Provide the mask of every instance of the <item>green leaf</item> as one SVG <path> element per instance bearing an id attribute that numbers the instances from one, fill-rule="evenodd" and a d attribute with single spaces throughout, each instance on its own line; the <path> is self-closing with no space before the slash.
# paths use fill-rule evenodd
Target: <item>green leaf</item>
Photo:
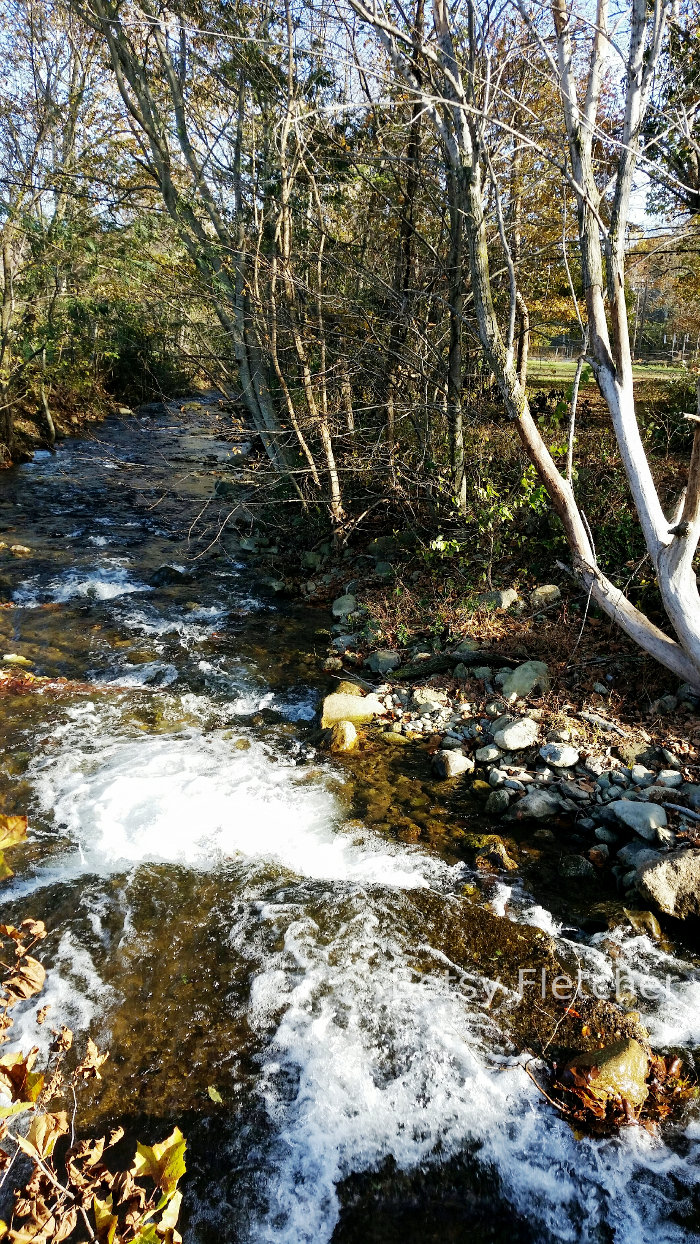
<path id="1" fill-rule="evenodd" d="M 218 1091 L 215 1086 L 209 1085 L 207 1088 L 207 1092 L 209 1096 L 212 1101 L 218 1104 L 223 1104 L 223 1099 Z"/>

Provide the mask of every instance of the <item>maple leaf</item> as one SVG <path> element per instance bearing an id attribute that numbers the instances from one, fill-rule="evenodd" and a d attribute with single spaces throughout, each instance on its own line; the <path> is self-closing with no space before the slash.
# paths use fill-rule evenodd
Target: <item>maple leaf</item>
<path id="1" fill-rule="evenodd" d="M 165 1195 L 174 1191 L 180 1178 L 185 1172 L 184 1154 L 186 1146 L 186 1142 L 179 1128 L 175 1127 L 171 1135 L 162 1142 L 149 1147 L 138 1142 L 132 1171 L 135 1175 L 149 1175 Z"/>

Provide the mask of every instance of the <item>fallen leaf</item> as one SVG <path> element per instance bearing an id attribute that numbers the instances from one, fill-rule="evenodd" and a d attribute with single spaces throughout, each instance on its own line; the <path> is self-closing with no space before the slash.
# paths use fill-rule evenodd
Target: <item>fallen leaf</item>
<path id="1" fill-rule="evenodd" d="M 35 1115 L 26 1138 L 19 1136 L 15 1137 L 21 1149 L 31 1157 L 43 1160 L 51 1155 L 59 1137 L 67 1133 L 69 1125 L 67 1112 L 45 1113 Z"/>
<path id="2" fill-rule="evenodd" d="M 165 1194 L 174 1190 L 180 1177 L 185 1173 L 184 1155 L 186 1142 L 179 1128 L 175 1127 L 171 1135 L 163 1141 L 151 1147 L 138 1143 L 132 1170 L 135 1175 L 148 1175 Z"/>
<path id="3" fill-rule="evenodd" d="M 106 1062 L 109 1057 L 109 1053 L 101 1055 L 97 1047 L 90 1037 L 88 1039 L 86 1056 L 76 1069 L 75 1074 L 78 1077 L 87 1080 L 92 1078 L 101 1079 L 99 1068 Z"/>
<path id="4" fill-rule="evenodd" d="M 212 1101 L 218 1104 L 223 1104 L 223 1100 L 220 1094 L 217 1089 L 213 1085 L 209 1085 L 207 1088 L 208 1095 Z"/>

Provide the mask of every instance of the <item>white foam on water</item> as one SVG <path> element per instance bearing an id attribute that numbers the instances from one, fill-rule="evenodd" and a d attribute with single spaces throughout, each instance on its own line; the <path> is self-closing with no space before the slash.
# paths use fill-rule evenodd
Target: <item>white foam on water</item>
<path id="1" fill-rule="evenodd" d="M 31 607 L 47 602 L 64 603 L 83 598 L 104 601 L 131 594 L 152 591 L 150 587 L 131 578 L 126 566 L 114 558 L 104 563 L 84 570 L 70 570 L 44 583 L 39 576 L 34 576 L 20 584 L 12 596 L 17 603 Z"/>
<path id="2" fill-rule="evenodd" d="M 268 1039 L 261 1088 L 274 1136 L 264 1169 L 268 1210 L 251 1229 L 250 1240 L 267 1244 L 326 1244 L 340 1218 L 336 1184 L 353 1171 L 370 1171 L 390 1156 L 405 1171 L 477 1150 L 474 1160 L 498 1172 L 504 1198 L 537 1228 L 537 1240 L 593 1244 L 689 1244 L 700 1237 L 670 1221 L 697 1179 L 699 1145 L 683 1158 L 641 1129 L 630 1129 L 611 1140 L 575 1139 L 571 1130 L 542 1099 L 517 1061 L 492 1054 L 502 1041 L 492 1018 L 439 976 L 421 983 L 410 970 L 410 950 L 373 915 L 371 904 L 358 891 L 355 918 L 337 917 L 332 935 L 304 913 L 270 905 L 262 916 L 277 925 L 286 921 L 283 950 L 273 954 L 254 981 L 249 1019 Z"/>
<path id="3" fill-rule="evenodd" d="M 136 633 L 155 638 L 159 638 L 177 634 L 184 645 L 194 644 L 208 638 L 227 614 L 227 610 L 219 606 L 201 607 L 190 611 L 185 615 L 178 613 L 173 619 L 162 615 L 149 605 L 138 609 L 131 609 L 119 619 L 121 624 Z"/>
<path id="4" fill-rule="evenodd" d="M 174 664 L 158 661 L 152 661 L 133 666 L 127 662 L 117 673 L 111 671 L 97 680 L 106 681 L 110 686 L 135 687 L 144 687 L 148 686 L 162 688 L 172 685 L 178 678 L 178 671 Z"/>
<path id="5" fill-rule="evenodd" d="M 166 861 L 209 871 L 230 860 L 244 858 L 268 859 L 299 876 L 399 886 L 424 886 L 428 862 L 418 854 L 385 843 L 371 833 L 339 832 L 342 816 L 336 800 L 322 779 L 309 784 L 293 763 L 271 755 L 269 749 L 253 738 L 248 750 L 238 750 L 218 732 L 204 734 L 195 728 L 176 734 L 127 738 L 105 734 L 105 722 L 93 705 L 82 705 L 71 721 L 53 731 L 60 744 L 52 756 L 35 759 L 28 772 L 39 808 L 67 835 L 68 844 L 79 853 L 85 870 L 103 874 L 148 861 Z"/>
<path id="6" fill-rule="evenodd" d="M 69 929 L 62 934 L 55 956 L 51 956 L 44 987 L 40 994 L 29 1001 L 21 1004 L 13 1011 L 14 1023 L 10 1036 L 12 1047 L 18 1047 L 25 1053 L 34 1046 L 38 1046 L 42 1059 L 47 1056 L 52 1038 L 51 1029 L 66 1025 L 76 1034 L 88 1032 L 94 1023 L 115 1001 L 115 991 L 103 982 L 88 951 L 76 939 Z M 49 1010 L 45 1023 L 39 1025 L 36 1021 L 36 1013 L 47 1005 Z M 39 959 L 46 961 L 47 957 L 40 947 L 34 952 Z"/>

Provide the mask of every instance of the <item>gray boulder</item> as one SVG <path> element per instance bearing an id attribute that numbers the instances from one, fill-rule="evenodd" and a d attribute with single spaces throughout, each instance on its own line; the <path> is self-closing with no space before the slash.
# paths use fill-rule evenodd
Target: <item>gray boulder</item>
<path id="1" fill-rule="evenodd" d="M 488 744 L 476 751 L 475 756 L 478 763 L 494 763 L 498 761 L 503 753 L 495 744 Z"/>
<path id="2" fill-rule="evenodd" d="M 482 608 L 507 609 L 516 603 L 518 599 L 518 593 L 513 589 L 504 589 L 506 590 L 493 591 L 482 594 L 477 597 L 477 605 Z"/>
<path id="3" fill-rule="evenodd" d="M 559 586 L 550 584 L 537 587 L 530 595 L 530 603 L 534 609 L 539 609 L 545 606 L 557 602 L 561 597 L 561 592 Z"/>
<path id="4" fill-rule="evenodd" d="M 637 887 L 642 896 L 649 900 L 663 913 L 680 919 L 700 915 L 700 849 L 685 849 L 661 858 L 655 862 L 651 862 L 641 869 L 637 879 Z"/>
<path id="5" fill-rule="evenodd" d="M 418 712 L 428 711 L 445 706 L 447 702 L 447 696 L 445 692 L 429 687 L 415 687 L 411 696 L 411 706 Z"/>
<path id="6" fill-rule="evenodd" d="M 533 790 L 526 795 L 509 809 L 508 820 L 530 820 L 543 821 L 558 815 L 562 809 L 561 801 L 557 795 L 547 791 Z"/>
<path id="7" fill-rule="evenodd" d="M 657 804 L 634 802 L 627 800 L 615 800 L 608 805 L 608 811 L 613 813 L 619 822 L 625 825 L 647 841 L 654 841 L 658 839 L 657 830 L 665 828 L 667 824 L 667 817 L 664 808 Z"/>
<path id="8" fill-rule="evenodd" d="M 495 816 L 500 816 L 508 809 L 510 802 L 510 797 L 507 791 L 502 789 L 496 789 L 491 792 L 486 801 L 485 810 L 487 814 Z"/>
<path id="9" fill-rule="evenodd" d="M 382 674 L 388 673 L 400 666 L 401 662 L 401 657 L 396 651 L 390 650 L 379 650 L 374 652 L 366 659 L 365 664 L 372 672 Z"/>
<path id="10" fill-rule="evenodd" d="M 550 683 L 548 668 L 545 662 L 532 660 L 524 663 L 508 673 L 501 681 L 502 694 L 509 700 L 526 697 L 537 687 L 544 693 L 549 689 Z"/>
<path id="11" fill-rule="evenodd" d="M 536 742 L 539 731 L 538 724 L 528 716 L 507 724 L 504 728 L 497 731 L 494 736 L 494 742 L 504 752 L 520 750 L 531 746 Z"/>
<path id="12" fill-rule="evenodd" d="M 332 610 L 333 616 L 340 618 L 346 617 L 354 611 L 357 603 L 354 595 L 348 593 L 334 600 L 332 604 Z"/>

